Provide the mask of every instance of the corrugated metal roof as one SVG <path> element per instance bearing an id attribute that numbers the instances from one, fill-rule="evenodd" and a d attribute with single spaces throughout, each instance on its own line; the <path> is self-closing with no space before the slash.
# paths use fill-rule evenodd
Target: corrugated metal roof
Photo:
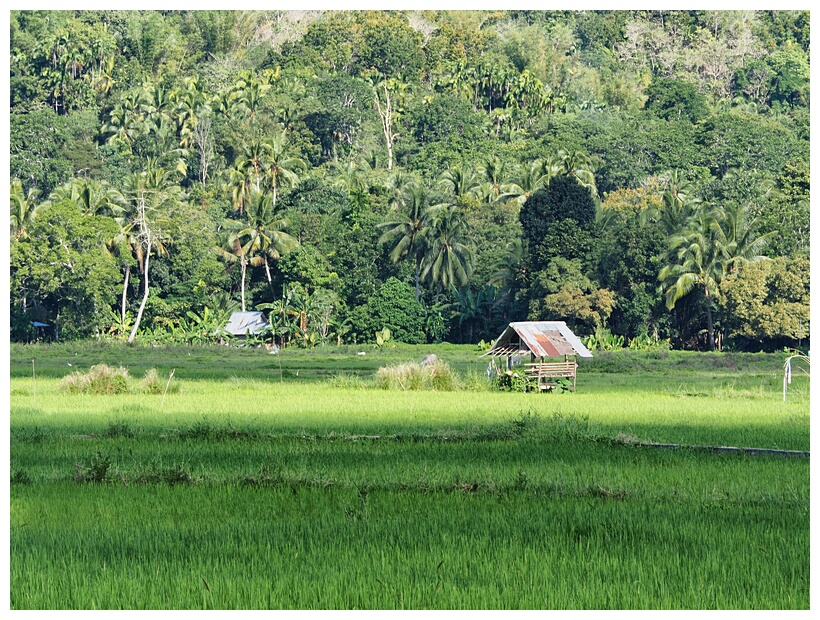
<path id="1" fill-rule="evenodd" d="M 520 342 L 519 350 L 528 350 L 538 357 L 554 357 L 566 355 L 578 355 L 583 358 L 592 358 L 592 354 L 566 325 L 564 321 L 539 321 L 537 322 L 514 322 L 510 324 L 496 341 L 487 354 L 504 355 L 516 347 L 512 340 L 517 335 Z"/>
<path id="2" fill-rule="evenodd" d="M 269 325 L 264 313 L 259 311 L 253 312 L 233 312 L 228 323 L 224 329 L 235 336 L 243 336 L 247 333 L 253 334 L 257 334 Z"/>

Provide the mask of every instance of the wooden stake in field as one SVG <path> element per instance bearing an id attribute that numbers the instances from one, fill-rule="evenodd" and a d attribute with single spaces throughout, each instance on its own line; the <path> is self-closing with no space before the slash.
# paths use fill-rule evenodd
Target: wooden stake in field
<path id="1" fill-rule="evenodd" d="M 166 386 L 161 403 L 161 408 L 164 408 L 164 403 L 165 397 L 169 388 L 171 381 L 175 371 L 175 369 L 172 369 L 167 383 Z"/>
<path id="2" fill-rule="evenodd" d="M 33 387 L 33 404 L 36 409 L 36 384 L 35 365 L 35 361 L 36 360 L 32 359 L 32 365 Z"/>

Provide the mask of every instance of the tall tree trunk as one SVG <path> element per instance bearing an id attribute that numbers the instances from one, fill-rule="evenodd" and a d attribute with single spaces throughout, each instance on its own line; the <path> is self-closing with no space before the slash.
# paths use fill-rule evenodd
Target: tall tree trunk
<path id="1" fill-rule="evenodd" d="M 125 325 L 126 307 L 126 295 L 130 277 L 130 265 L 126 265 L 124 283 L 121 301 L 121 314 L 122 324 Z"/>
<path id="2" fill-rule="evenodd" d="M 246 312 L 245 297 L 245 287 L 246 269 L 247 263 L 244 255 L 240 258 L 241 264 L 241 296 L 242 312 Z"/>
<path id="3" fill-rule="evenodd" d="M 268 261 L 266 255 L 264 258 L 264 263 L 266 274 L 267 279 L 269 284 L 269 288 L 272 292 L 273 291 L 272 286 L 272 279 Z"/>
<path id="4" fill-rule="evenodd" d="M 140 324 L 149 293 L 149 273 L 150 251 L 151 236 L 149 230 L 148 237 L 148 250 L 145 257 L 144 266 L 144 288 L 143 297 L 139 307 L 136 319 L 133 327 L 127 342 L 132 345 Z"/>
<path id="5" fill-rule="evenodd" d="M 385 97 L 385 105 L 383 110 L 379 98 L 378 87 L 376 87 L 375 103 L 381 120 L 383 132 L 385 137 L 388 156 L 388 162 L 387 166 L 388 170 L 392 170 L 393 156 L 393 147 L 396 137 L 392 127 L 393 121 L 393 108 L 391 103 L 390 94 L 384 81 L 381 85 L 384 91 Z"/>
<path id="6" fill-rule="evenodd" d="M 709 350 L 714 352 L 715 348 L 714 333 L 712 312 L 711 305 L 711 301 L 708 288 L 705 288 L 705 293 L 707 314 L 708 336 Z"/>
<path id="7" fill-rule="evenodd" d="M 142 298 L 134 325 L 127 341 L 129 345 L 132 344 L 138 331 L 143 313 L 149 293 L 149 266 L 153 235 L 150 227 L 147 221 L 145 199 L 144 193 L 141 194 L 139 204 L 139 213 L 140 243 L 144 245 L 145 250 L 144 263 L 144 289 Z"/>

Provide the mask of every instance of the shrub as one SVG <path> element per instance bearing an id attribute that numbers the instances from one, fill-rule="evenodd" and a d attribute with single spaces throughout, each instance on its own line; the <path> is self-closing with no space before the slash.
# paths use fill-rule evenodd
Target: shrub
<path id="1" fill-rule="evenodd" d="M 499 390 L 503 391 L 518 392 L 525 392 L 530 391 L 533 387 L 532 383 L 528 378 L 524 372 L 508 370 L 497 376 L 496 383 Z"/>
<path id="2" fill-rule="evenodd" d="M 582 337 L 582 341 L 587 348 L 591 351 L 610 351 L 622 349 L 624 345 L 624 336 L 612 334 L 610 329 L 598 327 L 593 335 Z"/>
<path id="3" fill-rule="evenodd" d="M 376 386 L 383 389 L 419 390 L 422 384 L 420 364 L 414 363 L 404 363 L 391 365 L 379 368 L 376 373 Z"/>
<path id="4" fill-rule="evenodd" d="M 664 339 L 654 338 L 648 335 L 639 335 L 629 340 L 628 348 L 633 350 L 642 351 L 652 351 L 657 352 L 670 350 L 671 346 L 669 339 Z"/>

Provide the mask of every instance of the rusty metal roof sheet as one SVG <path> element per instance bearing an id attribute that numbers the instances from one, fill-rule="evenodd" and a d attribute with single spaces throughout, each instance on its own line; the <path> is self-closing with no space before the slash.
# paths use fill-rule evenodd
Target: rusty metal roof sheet
<path id="1" fill-rule="evenodd" d="M 554 357 L 566 355 L 577 355 L 583 358 L 591 358 L 592 354 L 566 325 L 564 321 L 540 321 L 536 322 L 512 322 L 504 331 L 487 354 L 496 355 L 504 355 L 515 349 L 522 351 L 530 350 L 536 357 Z M 517 347 L 513 341 L 516 334 L 520 343 Z"/>

